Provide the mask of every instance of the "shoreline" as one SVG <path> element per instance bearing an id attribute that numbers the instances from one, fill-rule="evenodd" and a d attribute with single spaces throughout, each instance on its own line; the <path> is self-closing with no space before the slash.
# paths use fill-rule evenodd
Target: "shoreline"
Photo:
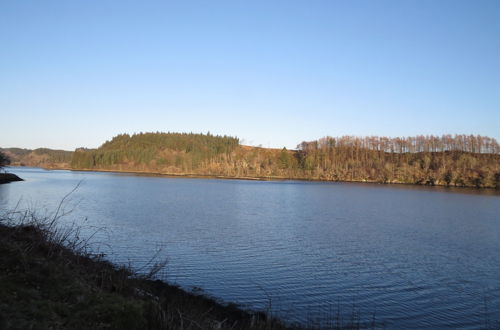
<path id="1" fill-rule="evenodd" d="M 181 329 L 188 328 L 239 329 L 296 329 L 300 327 L 272 317 L 268 312 L 251 310 L 198 292 L 185 290 L 179 286 L 154 278 L 155 265 L 151 266 L 150 275 L 142 275 L 127 267 L 108 261 L 103 254 L 93 254 L 80 247 L 79 243 L 87 243 L 76 237 L 62 240 L 56 227 L 52 227 L 43 219 L 34 218 L 33 222 L 14 225 L 6 218 L 0 218 L 0 269 L 2 269 L 0 291 L 3 304 L 0 304 L 0 329 L 22 329 L 45 325 L 41 328 L 58 328 L 92 329 L 96 328 L 125 329 Z"/>
<path id="2" fill-rule="evenodd" d="M 353 183 L 360 184 L 385 185 L 427 187 L 434 187 L 458 189 L 463 189 L 463 188 L 481 191 L 498 191 L 500 188 L 488 187 L 480 187 L 469 185 L 448 185 L 440 183 L 418 183 L 396 182 L 381 182 L 373 180 L 334 180 L 315 178 L 298 178 L 290 177 L 268 176 L 230 176 L 207 174 L 185 173 L 168 173 L 148 171 L 127 170 L 105 169 L 90 169 L 86 168 L 82 169 L 78 169 L 67 167 L 38 167 L 47 170 L 65 170 L 75 172 L 97 172 L 123 174 L 131 174 L 141 176 L 161 177 L 182 178 L 216 179 L 227 180 L 265 181 L 292 181 L 315 182 L 338 183 Z"/>

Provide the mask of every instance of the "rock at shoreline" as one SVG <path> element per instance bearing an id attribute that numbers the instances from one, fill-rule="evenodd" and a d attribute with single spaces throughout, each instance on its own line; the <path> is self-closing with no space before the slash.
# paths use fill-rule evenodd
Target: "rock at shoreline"
<path id="1" fill-rule="evenodd" d="M 18 181 L 25 181 L 16 175 L 11 173 L 0 173 L 0 184 L 8 183 Z"/>

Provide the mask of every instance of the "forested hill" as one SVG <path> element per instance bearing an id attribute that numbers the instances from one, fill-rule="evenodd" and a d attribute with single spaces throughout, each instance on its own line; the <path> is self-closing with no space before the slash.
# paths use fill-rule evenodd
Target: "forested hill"
<path id="1" fill-rule="evenodd" d="M 329 180 L 354 181 L 366 181 L 386 183 L 403 183 L 483 187 L 500 188 L 500 147 L 496 140 L 488 137 L 459 135 L 444 135 L 440 137 L 434 136 L 422 136 L 402 138 L 370 137 L 363 138 L 346 136 L 339 138 L 326 137 L 315 141 L 301 143 L 298 147 L 298 151 L 301 167 L 310 176 L 323 178 Z"/>
<path id="2" fill-rule="evenodd" d="M 403 138 L 369 137 L 326 137 L 315 141 L 303 142 L 294 150 L 260 148 L 240 145 L 238 138 L 226 136 L 215 136 L 210 134 L 158 133 L 141 133 L 133 135 L 122 134 L 105 143 L 97 149 L 77 149 L 73 155 L 71 167 L 77 169 L 153 172 L 157 173 L 187 175 L 203 175 L 246 178 L 280 178 L 393 183 L 401 183 L 500 188 L 500 147 L 495 139 L 481 136 L 467 135 L 420 136 Z"/>
<path id="3" fill-rule="evenodd" d="M 59 168 L 68 168 L 71 163 L 73 152 L 69 151 L 48 149 L 49 148 L 40 148 L 32 150 L 31 149 L 13 148 L 0 148 L 0 151 L 4 153 L 10 160 L 10 165 L 15 166 L 28 166 L 50 168 L 56 169 Z"/>
<path id="4" fill-rule="evenodd" d="M 204 169 L 206 164 L 214 161 L 218 162 L 222 161 L 224 155 L 231 155 L 239 145 L 239 138 L 224 136 L 214 136 L 210 134 L 176 133 L 142 133 L 133 135 L 122 134 L 115 137 L 110 141 L 106 141 L 102 146 L 95 150 L 77 149 L 73 155 L 72 168 L 107 168 L 133 170 L 170 170 L 176 172 L 192 171 L 196 169 Z"/>

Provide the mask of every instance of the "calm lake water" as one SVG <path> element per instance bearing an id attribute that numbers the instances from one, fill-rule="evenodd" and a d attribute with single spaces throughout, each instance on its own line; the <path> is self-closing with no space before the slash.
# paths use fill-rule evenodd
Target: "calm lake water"
<path id="1" fill-rule="evenodd" d="M 142 268 L 159 249 L 160 258 L 168 256 L 168 266 L 161 276 L 186 288 L 199 287 L 207 294 L 251 308 L 262 309 L 270 308 L 275 315 L 297 322 L 323 322 L 340 316 L 346 322 L 353 316 L 363 324 L 392 328 L 500 328 L 500 195 L 496 192 L 484 192 L 473 190 L 338 183 L 320 183 L 289 181 L 277 182 L 151 177 L 108 173 L 52 171 L 30 168 L 9 168 L 27 181 L 0 186 L 0 209 L 12 209 L 21 200 L 19 208 L 33 207 L 53 212 L 62 197 L 84 180 L 65 207 L 74 211 L 63 222 L 76 221 L 84 226 L 87 234 L 104 227 L 94 238 L 94 248 L 106 253 L 115 262 L 130 263 L 137 268 Z"/>

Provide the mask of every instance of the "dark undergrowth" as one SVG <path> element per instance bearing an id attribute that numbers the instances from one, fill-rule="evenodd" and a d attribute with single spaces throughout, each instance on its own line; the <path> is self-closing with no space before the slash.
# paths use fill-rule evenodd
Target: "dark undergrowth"
<path id="1" fill-rule="evenodd" d="M 18 181 L 24 181 L 16 175 L 11 173 L 0 173 L 0 184 L 8 183 Z"/>
<path id="2" fill-rule="evenodd" d="M 41 222 L 32 220 L 15 225 L 9 224 L 6 218 L 0 227 L 0 329 L 283 329 L 287 328 L 280 322 L 269 318 L 263 313 L 244 311 L 233 305 L 225 305 L 207 297 L 184 291 L 178 287 L 134 273 L 131 269 L 115 265 L 103 259 L 102 255 L 89 254 L 85 240 L 71 241 L 78 240 L 73 230 L 58 230 L 51 226 L 49 218 Z"/>

